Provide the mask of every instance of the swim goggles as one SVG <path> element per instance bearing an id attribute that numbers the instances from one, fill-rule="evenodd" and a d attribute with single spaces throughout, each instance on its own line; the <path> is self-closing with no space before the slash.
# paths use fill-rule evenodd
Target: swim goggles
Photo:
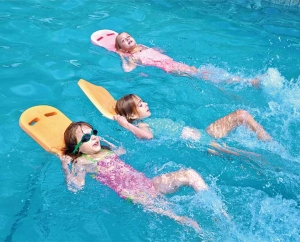
<path id="1" fill-rule="evenodd" d="M 98 131 L 93 129 L 90 134 L 84 134 L 81 139 L 81 140 L 75 147 L 72 153 L 75 154 L 73 153 L 77 153 L 76 152 L 82 144 L 83 143 L 88 142 L 90 139 L 92 135 L 97 135 Z"/>

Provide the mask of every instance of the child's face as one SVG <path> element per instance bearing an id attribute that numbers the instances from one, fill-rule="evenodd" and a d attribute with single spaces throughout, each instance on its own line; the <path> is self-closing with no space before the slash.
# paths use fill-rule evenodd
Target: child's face
<path id="1" fill-rule="evenodd" d="M 130 51 L 134 49 L 136 45 L 136 41 L 127 33 L 124 32 L 124 33 L 119 34 L 116 39 L 117 39 L 117 41 L 122 50 L 126 51 Z"/>
<path id="2" fill-rule="evenodd" d="M 79 148 L 79 151 L 84 154 L 89 155 L 91 155 L 97 153 L 101 150 L 100 140 L 98 136 L 92 134 L 90 138 L 87 142 L 82 142 L 82 143 Z M 76 131 L 76 135 L 77 143 L 78 143 L 81 141 L 84 134 L 90 134 L 92 133 L 92 129 L 90 127 L 83 125 L 84 126 L 79 126 Z"/>
<path id="3" fill-rule="evenodd" d="M 136 117 L 137 115 L 136 119 L 141 119 L 146 118 L 151 116 L 151 113 L 147 103 L 142 101 L 137 95 L 136 97 L 135 95 L 134 100 L 136 107 L 137 112 Z"/>

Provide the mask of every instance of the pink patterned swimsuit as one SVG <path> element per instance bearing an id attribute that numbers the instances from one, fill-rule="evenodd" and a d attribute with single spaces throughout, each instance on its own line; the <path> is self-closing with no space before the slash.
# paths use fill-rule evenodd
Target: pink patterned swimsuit
<path id="1" fill-rule="evenodd" d="M 132 54 L 133 57 L 136 62 L 142 65 L 149 66 L 154 66 L 164 70 L 164 71 L 168 73 L 171 72 L 190 72 L 190 67 L 182 63 L 177 62 L 168 56 L 163 54 L 156 50 L 151 48 L 149 48 Z"/>
<path id="2" fill-rule="evenodd" d="M 129 165 L 120 160 L 118 156 L 112 152 L 109 152 L 104 158 L 100 160 L 96 160 L 97 164 L 98 173 L 94 177 L 95 179 L 108 186 L 112 189 L 117 192 L 119 196 L 125 199 L 133 199 L 139 197 L 150 198 L 148 197 L 155 198 L 158 194 L 157 190 L 154 187 L 151 179 L 145 177 L 143 173 L 137 171 Z"/>

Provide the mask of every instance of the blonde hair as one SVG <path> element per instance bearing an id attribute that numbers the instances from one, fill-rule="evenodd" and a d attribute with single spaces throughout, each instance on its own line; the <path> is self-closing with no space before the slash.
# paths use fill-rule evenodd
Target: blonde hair
<path id="1" fill-rule="evenodd" d="M 127 32 L 123 32 L 119 33 L 116 37 L 115 42 L 115 49 L 118 51 L 122 50 L 122 49 L 117 39 L 118 36 L 124 33 L 125 33 Z"/>

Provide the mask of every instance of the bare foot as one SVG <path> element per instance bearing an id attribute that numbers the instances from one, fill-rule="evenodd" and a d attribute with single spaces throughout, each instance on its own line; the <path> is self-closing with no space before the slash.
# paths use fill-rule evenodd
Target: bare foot
<path id="1" fill-rule="evenodd" d="M 272 141 L 272 137 L 266 132 L 264 131 L 259 132 L 257 133 L 257 137 L 259 140 L 266 141 Z"/>

